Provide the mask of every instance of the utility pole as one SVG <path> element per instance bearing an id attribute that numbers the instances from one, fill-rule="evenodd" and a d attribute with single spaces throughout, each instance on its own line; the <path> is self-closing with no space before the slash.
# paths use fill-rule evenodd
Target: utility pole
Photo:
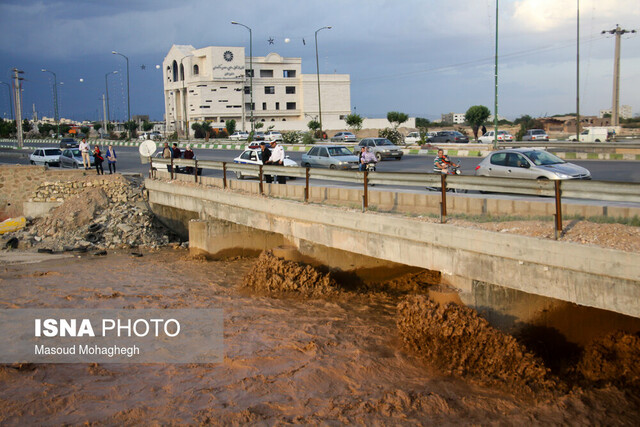
<path id="1" fill-rule="evenodd" d="M 494 136 L 493 149 L 496 150 L 497 148 L 498 126 L 498 67 L 498 30 L 499 4 L 498 0 L 496 0 L 496 21 L 495 28 L 496 32 L 495 43 L 495 56 L 494 79 Z"/>
<path id="2" fill-rule="evenodd" d="M 576 139 L 580 142 L 580 99 L 579 95 L 580 83 L 580 58 L 579 54 L 580 50 L 580 23 L 579 0 L 577 0 L 577 25 L 576 29 L 577 33 L 577 40 L 576 63 Z"/>
<path id="3" fill-rule="evenodd" d="M 603 30 L 602 34 L 608 33 L 616 36 L 615 48 L 613 86 L 612 112 L 611 117 L 613 126 L 619 126 L 619 89 L 620 67 L 620 45 L 621 35 L 628 33 L 636 33 L 636 30 L 627 30 L 621 29 L 617 23 L 616 28 L 609 30 Z"/>
<path id="4" fill-rule="evenodd" d="M 108 135 L 107 123 L 107 119 L 106 104 L 105 96 L 103 93 L 102 97 L 103 105 L 103 130 L 102 134 L 105 135 L 105 131 Z"/>
<path id="5" fill-rule="evenodd" d="M 23 146 L 24 138 L 22 126 L 22 108 L 21 101 L 22 103 L 21 94 L 21 81 L 25 79 L 19 76 L 19 75 L 24 73 L 24 71 L 13 68 L 14 77 L 14 86 L 15 112 L 17 132 L 18 142 L 18 148 L 22 150 Z"/>

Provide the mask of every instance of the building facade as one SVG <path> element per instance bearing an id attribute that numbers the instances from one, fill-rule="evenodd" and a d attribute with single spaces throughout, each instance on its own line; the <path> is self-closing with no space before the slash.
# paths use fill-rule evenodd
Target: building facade
<path id="1" fill-rule="evenodd" d="M 225 47 L 213 46 L 197 49 L 189 45 L 173 45 L 163 62 L 166 132 L 178 131 L 182 133 L 195 122 L 211 121 L 214 127 L 223 127 L 226 121 L 232 119 L 236 121 L 236 129 L 251 129 L 250 119 L 264 123 L 264 129 L 272 125 L 279 131 L 279 123 L 294 121 L 306 122 L 319 119 L 317 74 L 305 75 L 301 73 L 302 63 L 301 58 L 285 58 L 274 52 L 264 57 L 246 57 L 244 47 Z M 320 86 L 323 122 L 339 120 L 350 113 L 350 76 L 345 74 L 320 74 Z"/>
<path id="2" fill-rule="evenodd" d="M 622 105 L 619 109 L 619 117 L 623 119 L 629 119 L 633 117 L 632 107 L 628 105 Z M 612 109 L 608 109 L 604 110 L 600 110 L 599 113 L 598 117 L 603 119 L 605 115 L 611 116 L 612 114 Z"/>
<path id="3" fill-rule="evenodd" d="M 463 124 L 465 121 L 465 114 L 461 113 L 448 113 L 446 114 L 442 114 L 441 118 L 441 122 L 455 124 Z"/>

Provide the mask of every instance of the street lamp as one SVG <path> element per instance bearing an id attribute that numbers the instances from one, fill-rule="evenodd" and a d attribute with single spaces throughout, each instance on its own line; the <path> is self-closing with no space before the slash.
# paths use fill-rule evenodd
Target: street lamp
<path id="1" fill-rule="evenodd" d="M 1 82 L 0 80 L 0 84 L 6 85 L 8 90 L 9 105 L 10 109 L 11 117 L 12 122 L 14 119 L 13 109 L 13 105 L 11 95 L 11 88 L 9 84 L 5 82 Z"/>
<path id="2" fill-rule="evenodd" d="M 323 130 L 322 124 L 321 105 L 320 84 L 319 71 L 318 48 L 317 40 L 317 36 L 318 32 L 324 29 L 331 29 L 331 26 L 325 26 L 315 31 L 315 39 L 316 61 L 317 77 L 318 95 L 319 113 L 320 135 L 322 140 Z"/>
<path id="3" fill-rule="evenodd" d="M 105 79 L 106 99 L 106 109 L 107 123 L 110 123 L 110 114 L 109 104 L 108 83 L 108 76 L 113 74 L 117 74 L 118 72 L 117 70 L 105 74 Z"/>
<path id="4" fill-rule="evenodd" d="M 253 107 L 253 87 L 252 83 L 254 71 L 253 69 L 252 62 L 253 55 L 252 54 L 252 29 L 246 25 L 234 21 L 230 23 L 234 25 L 239 25 L 249 30 L 250 38 L 250 75 L 249 73 L 250 81 L 250 115 L 251 129 L 252 133 L 254 132 L 255 128 L 254 129 Z"/>
<path id="5" fill-rule="evenodd" d="M 183 109 L 185 125 L 185 131 L 187 138 L 188 143 L 190 140 L 188 124 L 189 123 L 188 119 L 187 114 L 186 102 L 187 92 L 185 88 L 185 80 L 186 74 L 184 71 L 183 60 L 188 57 L 194 56 L 193 53 L 185 56 L 180 59 L 180 68 L 182 72 L 182 85 L 183 93 L 182 97 Z"/>
<path id="6" fill-rule="evenodd" d="M 56 121 L 57 130 L 56 139 L 60 133 L 59 130 L 59 115 L 58 106 L 57 85 L 57 77 L 55 73 L 49 70 L 43 69 L 40 71 L 51 73 L 54 77 L 54 117 Z"/>
<path id="7" fill-rule="evenodd" d="M 130 93 L 129 72 L 129 61 L 128 57 L 116 51 L 112 51 L 112 54 L 119 55 L 125 58 L 126 59 L 127 69 L 127 96 L 128 118 L 128 122 L 131 121 L 130 110 Z M 129 137 L 131 137 L 131 131 L 129 130 L 128 129 Z"/>

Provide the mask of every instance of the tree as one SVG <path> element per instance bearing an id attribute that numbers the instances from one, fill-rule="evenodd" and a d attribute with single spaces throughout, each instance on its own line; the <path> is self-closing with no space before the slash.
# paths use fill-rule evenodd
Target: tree
<path id="1" fill-rule="evenodd" d="M 5 137 L 3 138 L 9 137 L 16 134 L 17 132 L 16 122 L 15 121 L 0 119 L 0 137 Z"/>
<path id="2" fill-rule="evenodd" d="M 431 123 L 430 120 L 429 120 L 425 118 L 416 117 L 415 122 L 417 128 L 427 128 L 429 127 Z"/>
<path id="3" fill-rule="evenodd" d="M 24 119 L 22 125 L 23 132 L 27 133 L 28 132 L 31 130 L 32 126 L 28 119 Z"/>
<path id="4" fill-rule="evenodd" d="M 258 123 L 255 123 L 254 128 L 256 129 L 260 129 L 264 127 L 264 123 L 260 122 L 256 122 Z"/>
<path id="5" fill-rule="evenodd" d="M 470 106 L 465 115 L 465 119 L 472 127 L 475 139 L 477 140 L 478 136 L 478 130 L 481 125 L 485 123 L 485 122 L 491 114 L 490 110 L 486 107 L 481 105 Z"/>
<path id="6" fill-rule="evenodd" d="M 154 124 L 149 122 L 146 120 L 144 120 L 142 124 L 142 130 L 145 132 L 151 131 L 153 129 L 154 125 Z"/>
<path id="7" fill-rule="evenodd" d="M 522 139 L 527 130 L 532 129 L 539 128 L 543 128 L 542 124 L 539 120 L 535 119 L 528 115 L 523 115 L 515 120 L 513 124 L 519 124 L 520 128 L 514 137 L 517 141 Z"/>
<path id="8" fill-rule="evenodd" d="M 123 124 L 124 128 L 131 133 L 132 138 L 135 138 L 136 136 L 136 131 L 138 127 L 138 123 L 134 121 L 128 121 Z"/>
<path id="9" fill-rule="evenodd" d="M 199 139 L 205 138 L 205 134 L 200 123 L 196 122 L 195 122 L 191 124 L 191 128 L 194 132 L 194 138 Z"/>
<path id="10" fill-rule="evenodd" d="M 80 130 L 85 136 L 89 136 L 88 135 L 90 131 L 90 127 L 88 126 L 81 126 Z"/>
<path id="11" fill-rule="evenodd" d="M 68 134 L 71 128 L 71 126 L 67 124 L 61 124 L 59 125 L 60 133 L 61 135 L 65 135 Z"/>
<path id="12" fill-rule="evenodd" d="M 212 130 L 210 122 L 206 121 L 204 121 L 201 125 L 201 129 L 204 134 L 205 140 L 206 141 L 208 142 L 212 132 Z"/>
<path id="13" fill-rule="evenodd" d="M 399 112 L 392 111 L 387 113 L 387 119 L 392 125 L 394 130 L 398 130 L 397 129 L 401 124 L 406 122 L 410 118 L 407 114 Z"/>
<path id="14" fill-rule="evenodd" d="M 314 132 L 320 129 L 320 124 L 319 122 L 315 120 L 312 120 L 307 123 L 307 125 L 308 129 L 313 132 Z"/>
<path id="15" fill-rule="evenodd" d="M 102 127 L 102 123 L 98 122 L 94 122 L 93 125 L 94 130 L 99 133 L 99 132 Z"/>
<path id="16" fill-rule="evenodd" d="M 363 122 L 363 118 L 359 115 L 355 113 L 353 113 L 344 117 L 344 119 L 347 125 L 347 127 L 357 133 L 362 127 Z"/>
<path id="17" fill-rule="evenodd" d="M 236 130 L 236 121 L 232 119 L 225 121 L 225 127 L 229 135 L 233 134 Z"/>

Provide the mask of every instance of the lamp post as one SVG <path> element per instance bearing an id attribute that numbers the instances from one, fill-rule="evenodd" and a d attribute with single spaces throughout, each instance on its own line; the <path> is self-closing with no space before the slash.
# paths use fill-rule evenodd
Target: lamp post
<path id="1" fill-rule="evenodd" d="M 106 119 L 107 123 L 110 123 L 110 116 L 108 86 L 108 76 L 113 74 L 117 74 L 118 72 L 117 70 L 105 74 L 105 79 L 106 99 Z"/>
<path id="2" fill-rule="evenodd" d="M 13 105 L 11 95 L 11 88 L 9 84 L 5 82 L 1 82 L 0 80 L 0 84 L 6 85 L 7 87 L 8 93 L 9 103 L 11 118 L 12 122 L 14 120 Z"/>
<path id="3" fill-rule="evenodd" d="M 47 72 L 51 73 L 54 77 L 54 117 L 56 121 L 57 131 L 56 138 L 58 137 L 59 133 L 59 113 L 58 106 L 57 85 L 57 77 L 55 73 L 51 71 L 44 69 L 40 70 L 43 72 Z"/>
<path id="4" fill-rule="evenodd" d="M 116 51 L 112 51 L 112 54 L 119 55 L 125 58 L 126 59 L 127 69 L 127 105 L 128 110 L 127 122 L 131 121 L 130 110 L 130 93 L 129 72 L 129 61 L 128 57 Z M 128 130 L 129 136 L 130 138 L 131 136 L 131 130 Z"/>
<path id="5" fill-rule="evenodd" d="M 182 98 L 183 110 L 185 125 L 185 131 L 187 138 L 188 143 L 190 139 L 188 124 L 189 123 L 187 114 L 186 101 L 187 95 L 187 91 L 185 88 L 185 77 L 186 73 L 184 73 L 183 61 L 185 58 L 193 56 L 193 54 L 189 54 L 181 58 L 180 63 L 182 72 L 182 84 L 183 94 Z"/>
<path id="6" fill-rule="evenodd" d="M 315 40 L 316 60 L 317 78 L 318 94 L 319 114 L 320 134 L 322 140 L 323 130 L 322 122 L 321 107 L 321 102 L 320 85 L 319 70 L 318 47 L 317 36 L 318 32 L 324 29 L 331 29 L 331 26 L 325 26 L 315 31 Z"/>
<path id="7" fill-rule="evenodd" d="M 498 52 L 498 34 L 499 12 L 499 2 L 500 1 L 496 0 L 496 20 L 495 25 L 496 29 L 495 34 L 495 55 L 494 78 L 494 134 L 493 149 L 496 150 L 497 149 L 498 127 L 498 121 L 499 123 L 498 114 Z"/>
<path id="8" fill-rule="evenodd" d="M 254 70 L 253 71 L 252 60 L 253 57 L 252 52 L 252 29 L 246 25 L 234 21 L 230 23 L 234 25 L 239 25 L 248 29 L 250 37 L 250 75 L 249 73 L 250 81 L 250 115 L 251 129 L 252 133 L 254 132 L 255 128 L 254 128 L 253 107 L 253 85 L 252 85 Z"/>

